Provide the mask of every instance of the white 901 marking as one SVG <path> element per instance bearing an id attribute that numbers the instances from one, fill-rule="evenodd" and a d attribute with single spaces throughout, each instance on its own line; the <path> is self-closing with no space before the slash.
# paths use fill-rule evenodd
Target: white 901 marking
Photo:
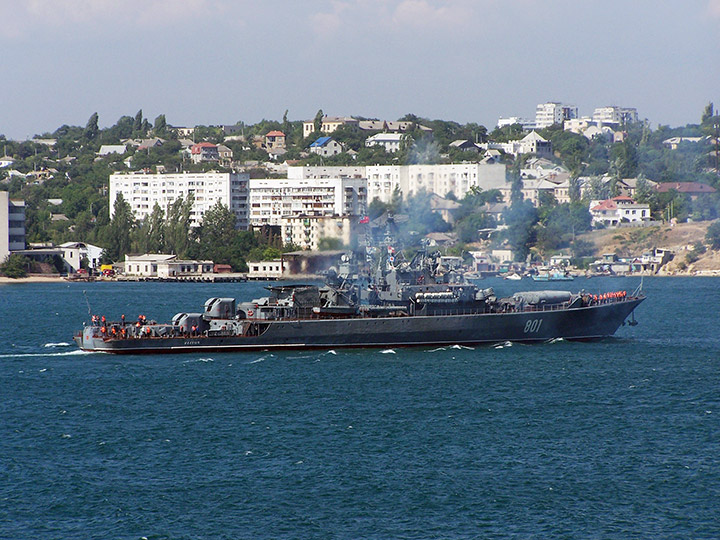
<path id="1" fill-rule="evenodd" d="M 540 328 L 542 323 L 542 319 L 533 319 L 527 321 L 524 329 L 524 333 L 537 333 Z"/>

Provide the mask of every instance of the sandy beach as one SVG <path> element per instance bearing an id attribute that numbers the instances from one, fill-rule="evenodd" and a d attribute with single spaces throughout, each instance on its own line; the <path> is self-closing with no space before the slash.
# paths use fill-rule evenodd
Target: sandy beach
<path id="1" fill-rule="evenodd" d="M 2 276 L 0 276 L 0 284 L 12 283 L 16 284 L 23 283 L 41 283 L 45 282 L 52 283 L 62 282 L 66 281 L 64 277 L 59 276 L 45 275 L 30 275 L 30 276 L 15 279 Z"/>

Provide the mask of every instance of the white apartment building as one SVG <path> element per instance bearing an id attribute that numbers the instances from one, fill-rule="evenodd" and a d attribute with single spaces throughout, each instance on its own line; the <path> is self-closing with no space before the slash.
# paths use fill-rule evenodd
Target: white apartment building
<path id="1" fill-rule="evenodd" d="M 578 117 L 578 110 L 577 106 L 564 104 L 557 102 L 546 102 L 548 103 L 538 104 L 536 109 L 535 128 L 540 129 L 551 126 L 554 124 L 561 124 L 566 120 L 574 119 Z"/>
<path id="2" fill-rule="evenodd" d="M 316 178 L 365 178 L 366 170 L 366 166 L 289 166 L 287 170 L 287 175 L 288 179 L 293 179 L 298 180 Z"/>
<path id="3" fill-rule="evenodd" d="M 321 178 L 249 179 L 250 194 L 249 203 L 249 223 L 254 226 L 266 224 L 273 225 L 282 225 L 281 219 L 285 216 L 342 216 L 359 215 L 367 207 L 367 181 L 362 178 Z"/>
<path id="4" fill-rule="evenodd" d="M 638 114 L 636 108 L 626 108 L 615 106 L 607 106 L 594 109 L 593 121 L 599 124 L 612 124 L 621 125 L 638 122 Z"/>
<path id="5" fill-rule="evenodd" d="M 282 218 L 282 236 L 284 244 L 293 244 L 303 249 L 315 251 L 319 249 L 320 239 L 327 238 L 339 239 L 343 246 L 350 246 L 358 240 L 357 227 L 358 220 L 356 216 L 286 216 Z"/>
<path id="6" fill-rule="evenodd" d="M 301 179 L 346 178 L 367 179 L 367 201 L 376 199 L 386 203 L 390 202 L 396 189 L 404 196 L 415 194 L 422 190 L 444 197 L 451 192 L 460 200 L 473 186 L 485 190 L 510 188 L 506 181 L 505 164 L 483 162 L 472 163 L 421 165 L 387 165 L 347 167 L 288 167 L 288 178 Z"/>
<path id="7" fill-rule="evenodd" d="M 401 133 L 379 133 L 367 138 L 365 142 L 365 147 L 380 146 L 384 147 L 386 152 L 390 153 L 394 153 L 400 150 L 402 141 L 405 137 L 405 135 Z"/>
<path id="8" fill-rule="evenodd" d="M 16 200 L 10 200 L 8 191 L 0 191 L 0 264 L 4 261 L 12 251 L 19 251 L 25 249 L 25 205 L 24 201 Z"/>
<path id="9" fill-rule="evenodd" d="M 236 227 L 240 229 L 248 229 L 248 191 L 249 173 L 229 173 L 209 172 L 200 173 L 147 174 L 141 173 L 115 173 L 110 176 L 109 191 L 110 217 L 114 212 L 114 203 L 120 193 L 130 206 L 135 217 L 142 221 L 151 214 L 156 202 L 167 213 L 169 207 L 180 197 L 186 199 L 192 193 L 195 199 L 191 215 L 193 226 L 199 225 L 205 212 L 219 202 L 227 206 L 237 217 Z"/>

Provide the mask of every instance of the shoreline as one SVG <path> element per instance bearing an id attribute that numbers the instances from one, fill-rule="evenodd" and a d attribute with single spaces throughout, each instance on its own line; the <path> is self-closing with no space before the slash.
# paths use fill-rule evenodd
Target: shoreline
<path id="1" fill-rule="evenodd" d="M 20 278 L 9 278 L 4 276 L 0 276 L 0 285 L 7 284 L 55 283 L 97 283 L 130 282 L 130 280 L 106 279 L 101 279 L 93 281 L 69 280 L 63 276 L 41 275 L 33 275 Z M 604 277 L 647 277 L 670 278 L 678 277 L 705 278 L 720 277 L 720 270 L 703 270 L 690 273 L 679 273 L 675 272 L 669 273 L 647 274 L 637 274 L 610 276 L 586 276 L 582 274 L 575 275 L 576 278 L 581 277 L 591 278 Z M 308 279 L 308 275 L 300 275 L 284 279 L 280 279 L 268 280 L 278 282 Z M 146 280 L 132 280 L 132 282 L 140 282 Z M 155 280 L 148 280 L 145 282 L 158 282 Z M 267 281 L 265 280 L 249 280 L 252 281 Z M 224 281 L 219 281 L 215 283 L 224 283 Z"/>
<path id="2" fill-rule="evenodd" d="M 0 284 L 11 284 L 18 283 L 16 284 L 27 283 L 59 283 L 67 281 L 64 277 L 60 276 L 55 276 L 49 275 L 45 276 L 41 275 L 32 275 L 21 278 L 9 278 L 4 276 L 0 276 Z"/>

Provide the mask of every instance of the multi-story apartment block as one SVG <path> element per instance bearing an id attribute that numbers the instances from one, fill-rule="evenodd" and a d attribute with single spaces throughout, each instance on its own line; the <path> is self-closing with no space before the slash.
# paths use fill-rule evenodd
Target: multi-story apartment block
<path id="1" fill-rule="evenodd" d="M 422 190 L 444 197 L 451 192 L 460 200 L 471 188 L 476 187 L 484 190 L 510 188 L 506 181 L 505 165 L 498 163 L 483 162 L 475 163 L 420 165 L 384 165 L 361 167 L 288 167 L 288 177 L 297 179 L 344 178 L 367 178 L 367 201 L 376 199 L 386 203 L 391 202 L 396 189 L 404 196 L 416 194 Z"/>
<path id="2" fill-rule="evenodd" d="M 626 108 L 615 106 L 607 106 L 594 109 L 593 121 L 599 124 L 614 124 L 619 126 L 632 123 L 636 123 L 638 120 L 638 114 L 636 108 Z"/>
<path id="3" fill-rule="evenodd" d="M 114 203 L 120 193 L 130 206 L 136 218 L 142 220 L 150 215 L 156 202 L 167 213 L 169 207 L 180 197 L 186 199 L 192 193 L 194 197 L 194 205 L 192 211 L 192 222 L 194 226 L 199 225 L 205 212 L 219 202 L 228 207 L 237 216 L 236 227 L 240 229 L 248 229 L 248 191 L 249 173 L 229 173 L 209 172 L 204 173 L 151 174 L 137 173 L 115 173 L 110 176 L 109 202 L 111 218 L 114 211 Z"/>
<path id="4" fill-rule="evenodd" d="M 352 246 L 358 239 L 359 235 L 357 230 L 358 224 L 358 216 L 312 216 L 300 215 L 298 216 L 285 216 L 281 219 L 283 243 L 288 244 L 293 244 L 303 249 L 318 250 L 321 239 L 326 238 L 338 239 L 344 246 Z"/>
<path id="5" fill-rule="evenodd" d="M 18 200 L 11 200 L 7 191 L 0 191 L 0 263 L 4 261 L 12 251 L 19 251 L 25 249 L 25 205 L 24 201 Z"/>
<path id="6" fill-rule="evenodd" d="M 362 178 L 345 178 L 335 177 L 329 178 L 250 179 L 249 183 L 250 189 L 250 206 L 249 219 L 252 226 L 269 225 L 282 225 L 281 219 L 285 216 L 355 216 L 363 212 L 367 204 L 367 181 Z"/>
<path id="7" fill-rule="evenodd" d="M 578 117 L 578 110 L 577 106 L 564 104 L 557 102 L 546 102 L 548 103 L 538 104 L 536 109 L 535 128 L 540 129 L 551 126 L 555 124 L 562 124 L 565 120 L 569 120 Z"/>

